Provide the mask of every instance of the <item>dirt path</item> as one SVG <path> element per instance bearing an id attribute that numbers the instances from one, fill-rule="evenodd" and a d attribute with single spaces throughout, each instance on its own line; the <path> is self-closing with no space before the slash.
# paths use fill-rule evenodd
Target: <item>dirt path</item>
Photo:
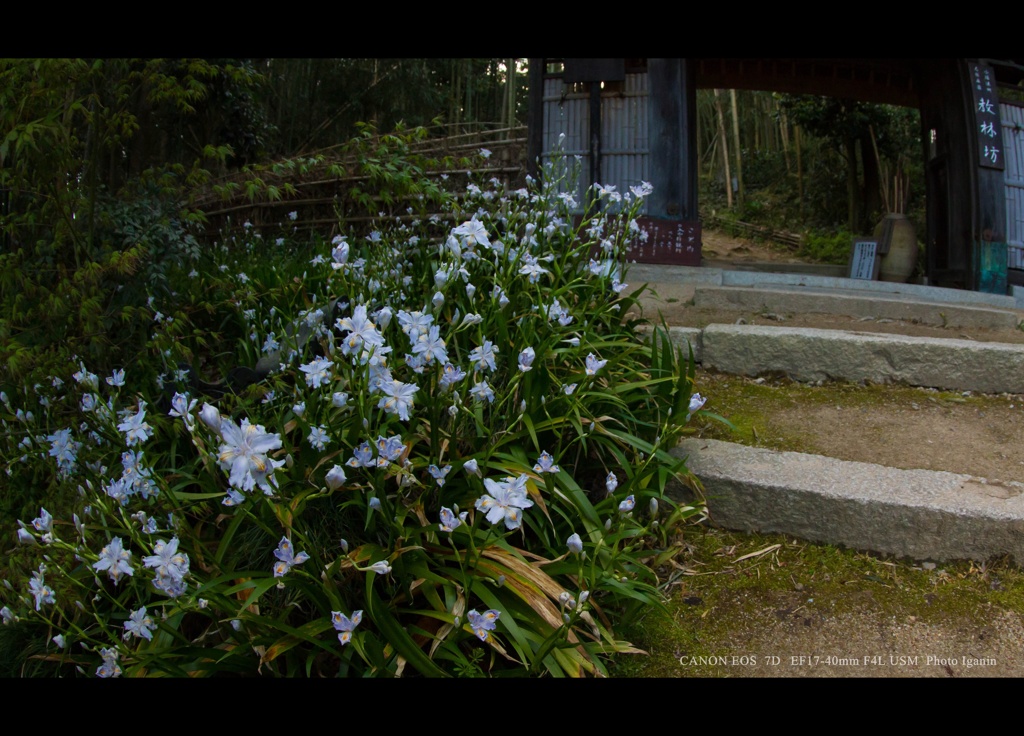
<path id="1" fill-rule="evenodd" d="M 709 437 L 772 449 L 800 451 L 853 461 L 868 462 L 899 468 L 917 468 L 968 474 L 994 480 L 1024 480 L 1024 395 L 987 395 L 955 393 L 901 386 L 862 386 L 840 383 L 809 386 L 782 379 L 755 379 L 700 371 L 697 380 L 698 390 L 709 398 L 705 409 L 719 414 L 737 425 L 736 433 L 709 422 L 702 430 Z"/>
<path id="2" fill-rule="evenodd" d="M 713 230 L 704 230 L 702 234 L 702 258 L 709 260 L 758 261 L 771 261 L 785 263 L 808 263 L 811 262 L 800 258 L 792 251 L 784 247 L 772 244 L 760 243 L 750 240 L 732 236 Z"/>
<path id="3" fill-rule="evenodd" d="M 1008 596 L 986 582 L 975 591 L 939 596 L 912 592 L 905 579 L 916 576 L 920 585 L 941 587 L 963 573 L 947 573 L 944 566 L 892 560 L 893 581 L 882 581 L 874 574 L 852 576 L 837 586 L 796 543 L 784 545 L 757 569 L 684 579 L 673 595 L 673 620 L 658 624 L 660 633 L 648 643 L 653 655 L 647 674 L 660 676 L 763 677 L 905 677 L 1024 676 L 1024 613 L 1020 591 Z M 708 422 L 700 431 L 706 436 L 776 449 L 793 450 L 902 468 L 922 468 L 970 474 L 995 480 L 1024 480 L 1024 395 L 981 396 L 896 386 L 802 385 L 782 379 L 753 379 L 700 372 L 696 388 L 710 398 L 706 408 L 736 423 L 736 434 Z M 896 321 L 866 321 L 826 315 L 787 315 L 783 325 L 1017 343 L 1024 343 L 1024 332 L 933 328 Z M 644 309 L 660 309 L 669 324 L 700 327 L 743 319 L 749 324 L 781 324 L 756 314 L 706 312 L 686 305 L 686 292 L 669 287 L 655 300 L 648 300 Z M 798 260 L 786 251 L 705 232 L 705 256 L 721 260 Z M 753 585 L 752 573 L 771 581 L 771 585 Z M 727 549 L 726 555 L 742 558 L 747 549 Z"/>

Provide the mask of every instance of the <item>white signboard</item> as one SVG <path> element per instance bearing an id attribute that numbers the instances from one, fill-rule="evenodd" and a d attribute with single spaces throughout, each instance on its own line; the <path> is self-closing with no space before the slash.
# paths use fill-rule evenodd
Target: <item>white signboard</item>
<path id="1" fill-rule="evenodd" d="M 856 239 L 853 243 L 853 249 L 850 267 L 850 279 L 877 280 L 880 264 L 880 257 L 878 253 L 878 242 L 874 240 L 862 239 Z"/>

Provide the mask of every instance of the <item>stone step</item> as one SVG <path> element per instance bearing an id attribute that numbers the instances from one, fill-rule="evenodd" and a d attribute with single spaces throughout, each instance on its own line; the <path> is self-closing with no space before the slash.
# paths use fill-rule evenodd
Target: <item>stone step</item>
<path id="1" fill-rule="evenodd" d="M 986 560 L 994 556 L 1011 555 L 1018 565 L 1024 565 L 1024 483 L 991 481 L 966 475 L 926 470 L 905 470 L 802 453 L 772 451 L 712 440 L 688 439 L 673 451 L 703 483 L 712 522 L 735 530 L 784 533 L 812 541 L 840 544 L 857 549 L 939 561 L 958 559 Z M 690 500 L 680 487 L 672 492 L 683 500 Z"/>
<path id="2" fill-rule="evenodd" d="M 724 311 L 759 311 L 782 315 L 805 314 L 827 314 L 869 319 L 890 319 L 939 327 L 980 328 L 995 330 L 1013 330 L 1021 322 L 1022 316 L 1014 310 L 952 302 L 928 301 L 889 293 L 847 290 L 841 291 L 815 287 L 804 288 L 768 286 L 719 286 L 700 284 L 694 289 L 694 307 Z"/>
<path id="3" fill-rule="evenodd" d="M 932 303 L 986 306 L 1001 309 L 1024 309 L 1024 289 L 1013 290 L 1013 296 L 916 284 L 909 284 L 855 279 L 811 273 L 783 273 L 758 270 L 741 270 L 743 263 L 730 268 L 700 267 L 653 264 L 630 264 L 626 279 L 637 284 L 648 282 L 654 285 L 665 283 L 678 285 L 699 284 L 718 286 L 769 288 L 796 288 L 823 289 L 833 293 L 851 292 L 871 296 L 887 296 Z"/>
<path id="4" fill-rule="evenodd" d="M 703 328 L 669 327 L 669 338 L 687 354 L 688 346 L 693 347 L 695 360 L 708 369 L 750 377 L 771 373 L 781 373 L 794 380 L 805 382 L 840 380 L 852 382 L 895 383 L 957 391 L 975 391 L 985 393 L 1024 393 L 1024 345 L 807 328 L 713 324 Z"/>
<path id="5" fill-rule="evenodd" d="M 964 475 L 924 470 L 905 470 L 800 453 L 778 452 L 711 440 L 686 440 L 675 451 L 704 483 L 712 520 L 727 528 L 785 533 L 810 540 L 923 559 L 988 559 L 995 555 L 1009 555 L 1024 566 L 1024 484 L 996 482 Z M 903 383 L 949 390 L 1024 394 L 1024 345 L 860 332 L 757 325 L 711 324 L 703 329 L 669 326 L 670 339 L 706 368 L 744 376 L 779 372 L 799 381 L 835 380 Z M 1011 311 L 1024 308 L 1024 293 L 1011 297 L 915 285 L 868 282 L 811 274 L 778 274 L 703 268 L 632 266 L 627 279 L 638 284 L 646 280 L 668 301 L 698 301 L 698 290 L 707 298 L 744 291 L 758 303 L 739 307 L 777 312 L 820 311 L 825 300 L 836 306 L 832 314 L 844 312 L 877 318 L 910 319 L 935 324 L 920 314 L 944 314 L 947 325 L 986 326 L 977 320 L 991 319 L 1016 328 L 1022 316 Z M 707 303 L 710 308 L 735 311 L 737 307 Z M 792 309 L 781 306 L 789 298 Z"/>

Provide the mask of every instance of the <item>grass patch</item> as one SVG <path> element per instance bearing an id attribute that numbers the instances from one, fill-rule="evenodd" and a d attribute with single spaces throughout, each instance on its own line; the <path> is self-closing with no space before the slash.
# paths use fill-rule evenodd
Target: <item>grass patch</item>
<path id="1" fill-rule="evenodd" d="M 713 663 L 700 664 L 702 658 L 760 655 L 771 653 L 789 656 L 782 644 L 765 648 L 757 632 L 789 632 L 859 612 L 872 612 L 882 621 L 944 625 L 988 627 L 1001 611 L 1024 611 L 1024 573 L 1007 560 L 995 560 L 988 563 L 964 562 L 937 565 L 923 564 L 797 540 L 787 535 L 730 532 L 710 527 L 688 534 L 687 555 L 661 571 L 671 600 L 666 614 L 653 610 L 624 634 L 650 655 L 623 658 L 614 673 L 617 677 L 726 677 L 752 674 L 747 668 Z M 680 666 L 680 657 L 686 658 L 687 666 Z M 815 654 L 796 650 L 792 654 Z"/>

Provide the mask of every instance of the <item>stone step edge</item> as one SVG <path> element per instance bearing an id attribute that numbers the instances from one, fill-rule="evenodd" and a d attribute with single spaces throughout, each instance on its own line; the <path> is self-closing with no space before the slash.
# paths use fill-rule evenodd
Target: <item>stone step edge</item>
<path id="1" fill-rule="evenodd" d="M 917 299 L 909 300 L 894 294 L 873 294 L 869 292 L 824 292 L 803 290 L 788 286 L 755 287 L 751 286 L 720 286 L 701 284 L 694 287 L 694 308 L 728 311 L 755 311 L 764 310 L 786 314 L 824 314 L 862 318 L 877 318 L 900 319 L 913 323 L 942 327 L 1001 329 L 1013 330 L 1022 322 L 1022 315 L 1016 311 L 984 305 L 929 301 Z"/>
<path id="2" fill-rule="evenodd" d="M 991 481 L 971 476 L 939 471 L 901 469 L 810 454 L 776 451 L 713 440 L 687 439 L 671 453 L 687 460 L 687 466 L 703 483 L 711 522 L 734 530 L 789 534 L 802 539 L 922 560 L 989 559 L 1007 554 L 1024 567 L 1024 483 Z M 670 488 L 671 496 L 687 502 L 694 500 L 681 485 Z"/>
<path id="3" fill-rule="evenodd" d="M 925 285 L 888 282 L 809 274 L 764 272 L 727 269 L 717 267 L 639 264 L 631 264 L 626 276 L 639 282 L 645 279 L 651 283 L 693 284 L 697 283 L 724 286 L 789 286 L 862 291 L 866 294 L 883 294 L 922 298 L 928 301 L 1016 309 L 1024 309 L 1024 295 L 1015 290 L 1006 295 Z"/>
<path id="4" fill-rule="evenodd" d="M 687 356 L 691 346 L 696 364 L 721 372 L 750 376 L 781 372 L 792 379 L 804 382 L 839 380 L 852 382 L 895 383 L 949 390 L 989 393 L 1024 393 L 1024 344 L 986 343 L 948 338 L 934 338 L 809 328 L 713 324 L 703 328 L 668 326 L 669 340 Z M 645 325 L 640 329 L 649 334 L 655 328 Z"/>

